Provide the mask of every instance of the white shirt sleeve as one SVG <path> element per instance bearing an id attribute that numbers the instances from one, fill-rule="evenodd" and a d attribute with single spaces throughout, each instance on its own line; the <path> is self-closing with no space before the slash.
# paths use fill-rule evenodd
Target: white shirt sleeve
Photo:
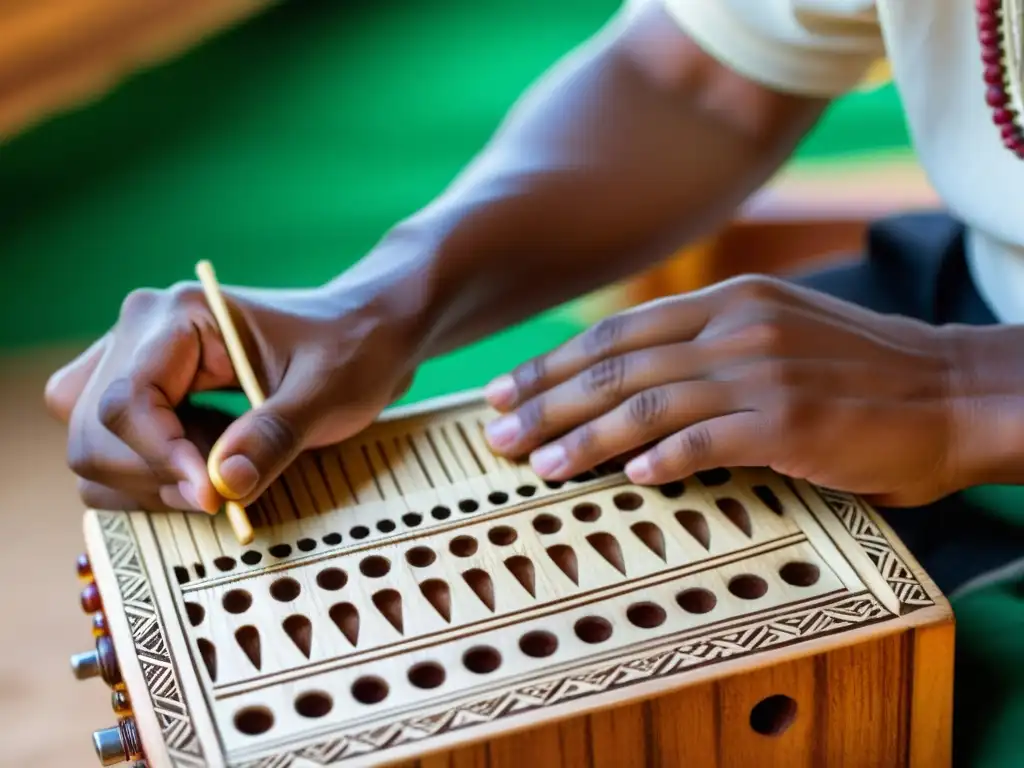
<path id="1" fill-rule="evenodd" d="M 884 41 L 876 19 L 872 0 L 661 0 L 670 14 L 688 35 L 710 55 L 743 76 L 779 91 L 818 97 L 835 97 L 854 90 L 875 62 L 885 55 Z"/>

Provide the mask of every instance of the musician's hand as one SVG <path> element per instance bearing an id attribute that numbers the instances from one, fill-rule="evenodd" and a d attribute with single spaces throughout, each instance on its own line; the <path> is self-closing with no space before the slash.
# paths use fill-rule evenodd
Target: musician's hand
<path id="1" fill-rule="evenodd" d="M 129 296 L 113 329 L 82 356 L 51 377 L 45 396 L 51 412 L 68 425 L 68 463 L 79 478 L 82 498 L 90 506 L 106 509 L 177 509 L 216 512 L 223 501 L 209 481 L 206 458 L 215 442 L 224 481 L 247 502 L 264 490 L 302 450 L 342 440 L 366 426 L 410 383 L 411 375 L 393 331 L 358 295 L 341 296 L 323 291 L 225 291 L 249 357 L 269 398 L 263 408 L 249 412 L 230 425 L 188 407 L 187 397 L 194 392 L 238 388 L 234 370 L 199 285 L 187 284 L 165 291 L 138 291 Z"/>
<path id="2" fill-rule="evenodd" d="M 958 476 L 951 435 L 949 346 L 943 343 L 943 331 L 915 321 L 877 314 L 808 290 L 760 277 L 733 280 L 699 292 L 654 302 L 609 318 L 547 355 L 529 362 L 492 383 L 487 391 L 491 404 L 506 415 L 489 425 L 489 440 L 496 451 L 509 456 L 529 455 L 535 471 L 552 480 L 566 479 L 616 457 L 639 451 L 625 470 L 639 484 L 659 484 L 719 466 L 768 466 L 787 475 L 862 494 L 889 505 L 919 504 L 949 493 Z"/>

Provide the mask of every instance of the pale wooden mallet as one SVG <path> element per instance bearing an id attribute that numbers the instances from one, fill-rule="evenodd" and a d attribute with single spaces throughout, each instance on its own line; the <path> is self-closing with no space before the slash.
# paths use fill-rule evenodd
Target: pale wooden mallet
<path id="1" fill-rule="evenodd" d="M 253 408 L 259 408 L 266 400 L 254 371 L 248 359 L 224 298 L 211 262 L 203 260 L 196 265 L 196 273 L 204 291 L 207 301 L 216 320 L 228 354 L 242 389 Z M 238 498 L 224 483 L 215 460 L 217 452 L 211 452 L 208 463 L 208 471 L 212 484 L 226 500 L 225 511 L 233 531 L 240 544 L 247 545 L 254 540 L 254 530 L 245 510 L 238 502 Z"/>

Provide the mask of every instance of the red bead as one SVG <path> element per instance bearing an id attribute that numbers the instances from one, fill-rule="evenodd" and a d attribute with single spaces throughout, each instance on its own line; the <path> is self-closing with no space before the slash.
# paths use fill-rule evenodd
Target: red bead
<path id="1" fill-rule="evenodd" d="M 1004 68 L 998 64 L 990 64 L 984 67 L 983 77 L 986 83 L 990 85 L 1004 85 L 1005 73 Z"/>
<path id="2" fill-rule="evenodd" d="M 994 107 L 1003 107 L 1008 103 L 1008 98 L 1005 89 L 1001 86 L 989 86 L 986 91 L 986 101 L 989 106 Z"/>
<path id="3" fill-rule="evenodd" d="M 979 32 L 978 37 L 983 49 L 993 47 L 998 47 L 1000 44 L 1000 37 L 997 31 L 993 30 L 983 30 Z"/>
<path id="4" fill-rule="evenodd" d="M 1020 159 L 1024 160 L 1024 147 L 1023 147 L 1014 151 L 1015 155 Z"/>
<path id="5" fill-rule="evenodd" d="M 986 64 L 1002 64 L 1004 57 L 1001 48 L 992 46 L 982 48 L 981 59 Z"/>
<path id="6" fill-rule="evenodd" d="M 81 594 L 81 605 L 84 612 L 90 614 L 98 612 L 102 606 L 99 590 L 95 583 L 91 583 L 85 587 Z"/>
<path id="7" fill-rule="evenodd" d="M 83 554 L 77 558 L 76 565 L 77 574 L 80 579 L 87 580 L 91 578 L 92 574 L 91 564 L 87 555 Z"/>
<path id="8" fill-rule="evenodd" d="M 1008 149 L 1015 152 L 1020 150 L 1024 150 L 1024 137 L 1018 136 L 1017 136 L 1004 140 L 1004 146 Z"/>
<path id="9" fill-rule="evenodd" d="M 998 12 L 1000 9 L 1000 5 L 999 0 L 975 0 L 975 8 L 978 14 L 989 14 Z"/>
<path id="10" fill-rule="evenodd" d="M 1011 124 L 1015 121 L 1015 113 L 1011 110 L 1004 107 L 1002 108 L 997 108 L 993 110 L 993 122 L 999 126 Z"/>
<path id="11" fill-rule="evenodd" d="M 990 14 L 987 14 L 978 16 L 977 24 L 979 31 L 988 31 L 993 32 L 998 31 L 1001 25 L 1001 21 L 997 16 Z"/>
<path id="12" fill-rule="evenodd" d="M 1004 140 L 1020 135 L 1021 131 L 1020 127 L 1013 123 L 1005 124 L 1000 126 L 1000 132 L 1001 136 Z"/>

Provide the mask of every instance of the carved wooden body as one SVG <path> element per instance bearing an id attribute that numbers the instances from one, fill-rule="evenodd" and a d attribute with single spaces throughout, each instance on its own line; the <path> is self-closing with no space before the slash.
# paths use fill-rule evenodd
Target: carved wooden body
<path id="1" fill-rule="evenodd" d="M 523 765 L 602 766 L 941 766 L 950 763 L 953 627 L 950 607 L 877 514 L 856 498 L 754 470 L 709 472 L 660 489 L 634 487 L 613 467 L 555 488 L 487 451 L 481 428 L 491 414 L 472 395 L 394 412 L 356 440 L 303 458 L 250 511 L 257 540 L 242 549 L 222 516 L 87 512 L 85 530 L 89 556 L 87 610 L 102 610 L 100 660 L 107 664 L 121 715 L 121 731 L 97 734 L 100 751 L 157 767 L 293 768 L 403 764 L 426 767 Z"/>

